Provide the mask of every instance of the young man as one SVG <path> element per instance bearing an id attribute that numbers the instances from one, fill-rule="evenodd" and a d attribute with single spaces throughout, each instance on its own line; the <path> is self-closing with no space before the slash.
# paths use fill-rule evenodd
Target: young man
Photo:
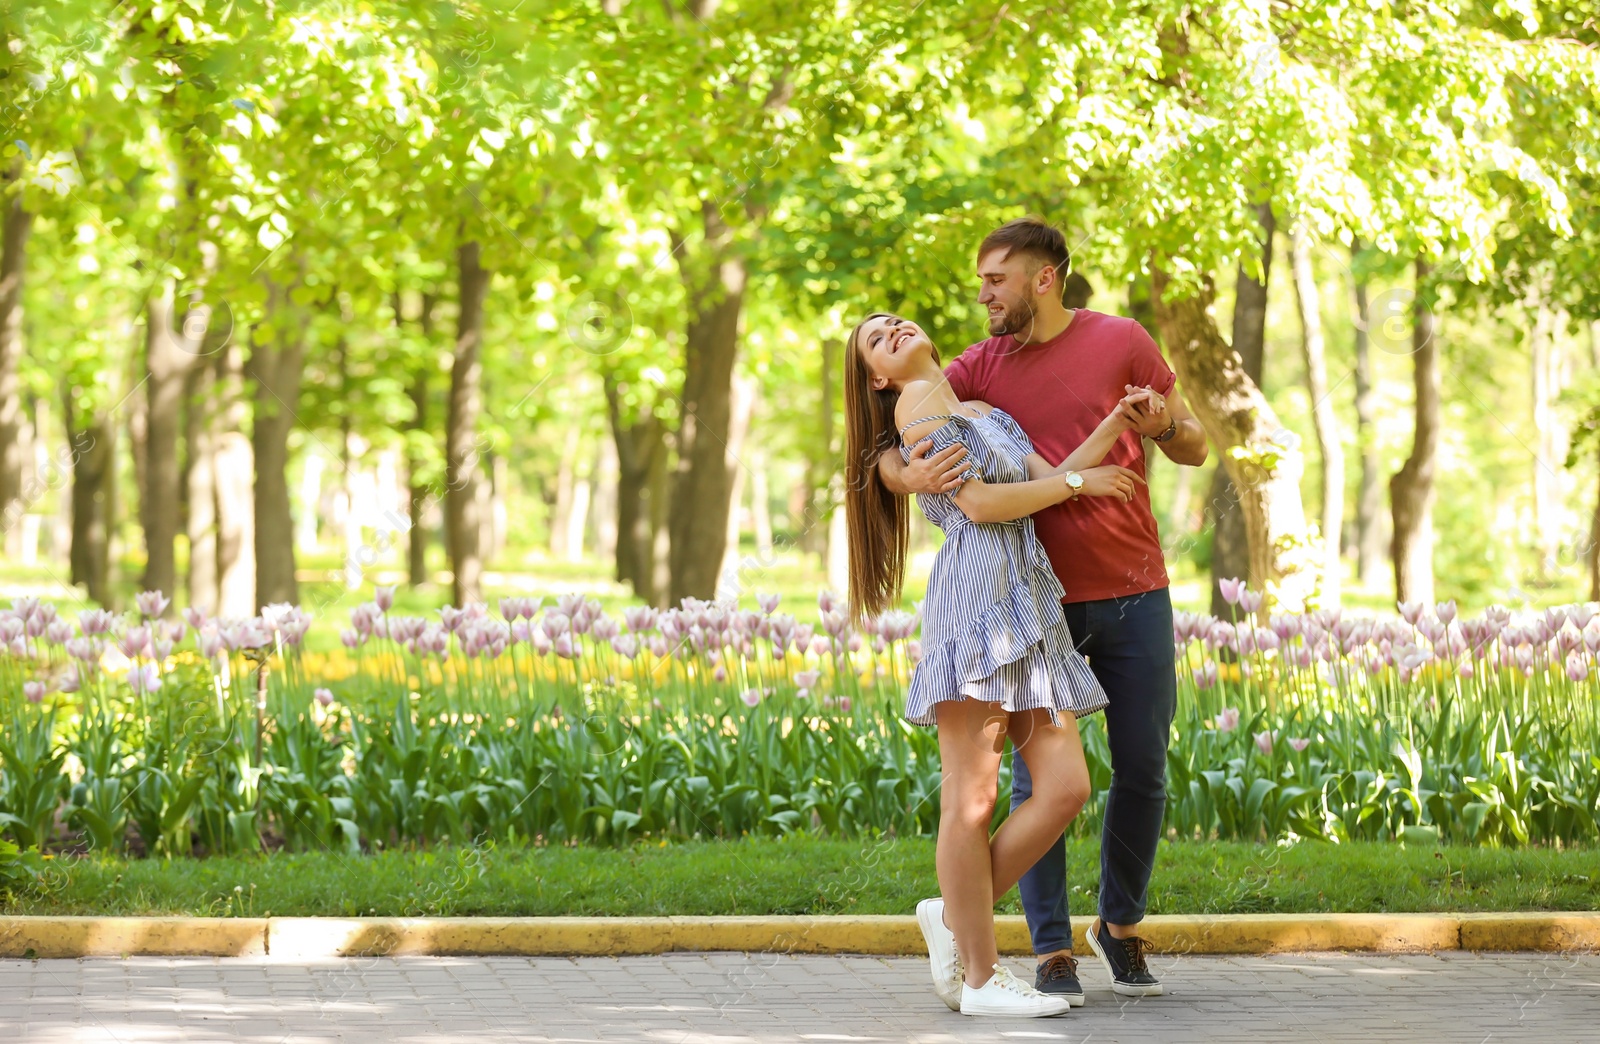
<path id="1" fill-rule="evenodd" d="M 1088 928 L 1088 943 L 1107 969 L 1115 992 L 1129 996 L 1159 995 L 1163 987 L 1147 966 L 1138 932 L 1164 815 L 1166 750 L 1176 701 L 1172 611 L 1162 551 L 1147 486 L 1139 484 L 1133 500 L 1073 498 L 1032 517 L 1066 595 L 1062 603 L 1071 632 L 1111 701 L 1104 713 L 1113 769 L 1103 824 L 1099 915 Z M 972 346 L 944 370 L 959 399 L 981 399 L 1010 413 L 1048 460 L 1060 460 L 1127 395 L 1138 431 L 1125 433 L 1104 461 L 1145 474 L 1145 437 L 1176 463 L 1197 467 L 1207 459 L 1206 436 L 1174 388 L 1175 376 L 1146 331 L 1134 320 L 1064 306 L 1061 299 L 1068 253 L 1063 233 L 1035 217 L 1010 222 L 990 234 L 978 249 L 979 302 L 987 307 L 990 338 Z M 1064 838 L 1018 882 L 1038 962 L 1036 987 L 1082 1004 L 1067 908 Z M 895 451 L 879 460 L 886 485 L 897 493 L 941 493 L 954 487 L 966 452 L 958 445 L 931 457 L 923 443 L 905 465 Z M 1033 785 L 1023 760 L 1013 758 L 1013 809 L 1027 798 Z"/>

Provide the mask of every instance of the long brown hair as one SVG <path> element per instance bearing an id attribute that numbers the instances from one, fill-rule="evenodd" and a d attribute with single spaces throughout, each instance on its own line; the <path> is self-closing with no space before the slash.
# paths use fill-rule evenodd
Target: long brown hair
<path id="1" fill-rule="evenodd" d="M 871 385 L 872 375 L 860 350 L 859 338 L 866 323 L 878 318 L 897 318 L 890 313 L 873 313 L 857 324 L 847 339 L 844 373 L 847 443 L 845 500 L 849 556 L 849 609 L 855 623 L 890 609 L 900 599 L 909 542 L 909 507 L 907 498 L 893 493 L 882 482 L 878 461 L 883 452 L 895 450 L 900 443 L 894 417 L 900 393 L 891 387 L 876 391 Z"/>

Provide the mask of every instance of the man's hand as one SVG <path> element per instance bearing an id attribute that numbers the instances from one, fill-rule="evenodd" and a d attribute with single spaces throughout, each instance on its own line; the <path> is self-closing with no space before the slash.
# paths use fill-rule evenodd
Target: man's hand
<path id="1" fill-rule="evenodd" d="M 1143 437 L 1153 439 L 1165 433 L 1172 426 L 1173 418 L 1167 406 L 1165 398 L 1151 388 L 1125 385 L 1126 396 L 1118 405 L 1117 409 Z"/>
<path id="2" fill-rule="evenodd" d="M 961 484 L 961 475 L 967 466 L 967 450 L 958 441 L 933 456 L 928 455 L 933 445 L 931 438 L 924 438 L 910 448 L 910 460 L 901 473 L 901 480 L 911 494 L 938 494 L 950 492 Z"/>
<path id="3" fill-rule="evenodd" d="M 1097 496 L 1115 497 L 1123 502 L 1132 501 L 1137 486 L 1146 484 L 1143 478 L 1129 469 L 1114 465 L 1103 465 L 1080 472 L 1085 481 L 1077 496 Z"/>

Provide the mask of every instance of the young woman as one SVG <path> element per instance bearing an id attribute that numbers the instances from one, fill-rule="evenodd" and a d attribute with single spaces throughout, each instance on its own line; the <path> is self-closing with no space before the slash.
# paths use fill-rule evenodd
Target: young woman
<path id="1" fill-rule="evenodd" d="M 1055 841 L 1088 800 L 1090 787 L 1075 718 L 1104 708 L 1106 696 L 1074 645 L 1059 603 L 1064 594 L 1028 517 L 1045 507 L 1082 496 L 1132 497 L 1139 475 L 1119 467 L 1095 467 L 1131 422 L 1125 401 L 1059 466 L 1044 461 L 1012 417 L 981 402 L 959 402 L 944 379 L 936 348 L 916 323 L 878 312 L 855 327 L 848 341 L 845 388 L 848 431 L 847 487 L 851 610 L 858 617 L 879 614 L 899 601 L 909 533 L 908 505 L 882 485 L 877 464 L 880 453 L 931 439 L 934 454 L 959 439 L 969 452 L 964 481 L 950 493 L 917 497 L 925 516 L 945 532 L 922 605 L 922 658 L 911 679 L 905 716 L 916 725 L 937 725 L 943 774 L 936 864 L 942 898 L 920 902 L 917 916 L 929 946 L 935 989 L 948 1006 L 965 1014 L 1044 1016 L 1065 1013 L 1068 1000 L 1036 991 L 998 963 L 992 906 Z M 1035 779 L 1033 793 L 990 838 L 999 767 L 1007 737 Z"/>

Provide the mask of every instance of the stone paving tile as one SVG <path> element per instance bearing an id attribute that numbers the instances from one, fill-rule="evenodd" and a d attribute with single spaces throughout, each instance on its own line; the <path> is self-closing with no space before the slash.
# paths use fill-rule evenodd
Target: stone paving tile
<path id="1" fill-rule="evenodd" d="M 45 1044 L 124 1044 L 185 1041 L 314 1044 L 338 1042 L 520 1044 L 613 1041 L 632 1044 L 874 1042 L 1061 1042 L 1322 1041 L 1592 1042 L 1600 1039 L 1600 955 L 1393 955 L 1337 954 L 1183 958 L 1155 961 L 1169 988 L 1166 997 L 1131 1000 L 1112 995 L 1097 964 L 1084 962 L 1088 1006 L 1056 1020 L 972 1020 L 948 1012 L 930 992 L 925 960 L 904 958 L 787 956 L 768 954 L 685 954 L 632 958 L 368 958 L 300 963 L 268 958 L 0 961 L 0 1040 Z"/>

